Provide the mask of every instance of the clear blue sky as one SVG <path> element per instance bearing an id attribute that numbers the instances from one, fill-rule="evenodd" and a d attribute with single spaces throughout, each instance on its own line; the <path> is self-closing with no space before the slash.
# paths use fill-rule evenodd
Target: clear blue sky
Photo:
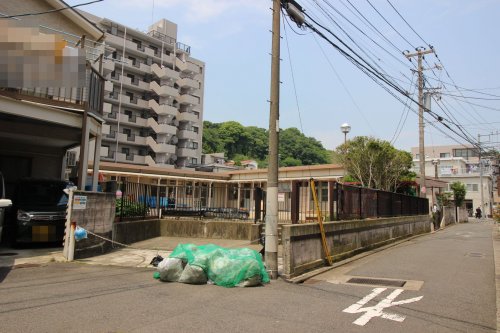
<path id="1" fill-rule="evenodd" d="M 415 77 L 411 70 L 412 64 L 399 52 L 418 46 L 426 46 L 422 40 L 434 46 L 439 58 L 427 56 L 425 66 L 434 66 L 440 60 L 446 70 L 424 71 L 432 86 L 439 86 L 439 80 L 446 82 L 439 105 L 433 100 L 432 110 L 451 122 L 458 123 L 467 134 L 477 139 L 477 135 L 498 131 L 500 122 L 500 67 L 499 62 L 500 0 L 389 0 L 337 0 L 333 1 L 297 0 L 312 17 L 329 28 L 359 54 L 392 77 L 404 91 L 414 92 Z M 165 18 L 178 24 L 178 41 L 190 45 L 192 56 L 206 62 L 205 120 L 216 122 L 235 120 L 247 126 L 251 125 L 268 128 L 271 33 L 271 0 L 103 0 L 105 1 L 80 8 L 96 15 L 114 20 L 143 31 L 154 21 Z M 285 31 L 282 24 L 281 75 L 280 128 L 297 127 L 307 135 L 318 139 L 330 150 L 344 141 L 339 126 L 346 121 L 353 127 L 348 136 L 369 135 L 393 142 L 397 148 L 406 149 L 418 145 L 418 117 L 411 110 L 407 116 L 405 106 L 381 88 L 319 37 L 307 30 L 303 31 L 294 26 L 295 34 L 285 22 Z M 425 140 L 427 145 L 455 144 L 439 131 L 427 124 Z M 391 3 L 422 38 L 418 37 L 393 9 Z M 297 108 L 290 63 L 292 67 L 300 113 Z M 371 3 L 395 29 L 391 28 L 369 4 Z M 322 14 L 318 4 L 329 12 L 333 20 Z M 87 1 L 81 0 L 66 1 L 72 5 Z M 480 104 L 496 110 L 475 106 L 468 103 Z M 451 80 L 459 87 L 473 90 L 457 90 Z M 448 129 L 436 123 L 446 133 L 452 134 Z M 373 25 L 372 27 L 362 19 L 361 14 Z M 342 18 L 341 14 L 350 20 L 354 26 Z M 453 135 L 461 143 L 467 142 Z M 409 41 L 409 45 L 397 32 Z M 347 35 L 333 21 L 337 22 Z"/>

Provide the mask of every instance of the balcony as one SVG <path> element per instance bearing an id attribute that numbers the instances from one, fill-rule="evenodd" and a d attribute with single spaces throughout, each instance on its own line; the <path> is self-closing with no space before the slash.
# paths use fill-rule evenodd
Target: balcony
<path id="1" fill-rule="evenodd" d="M 178 98 L 179 97 L 179 93 L 178 89 L 165 85 L 160 86 L 159 84 L 154 81 L 153 80 L 150 84 L 150 89 L 154 92 L 159 96 L 163 97 L 167 97 L 170 96 L 174 98 Z"/>
<path id="2" fill-rule="evenodd" d="M 175 107 L 165 104 L 161 104 L 161 105 L 156 102 L 157 101 L 153 99 L 148 101 L 148 106 L 158 115 L 166 115 L 177 116 L 178 111 Z"/>
<path id="3" fill-rule="evenodd" d="M 187 148 L 178 148 L 177 150 L 177 154 L 179 158 L 199 158 L 198 151 L 198 150 Z"/>
<path id="4" fill-rule="evenodd" d="M 110 81 L 106 80 L 104 84 L 104 90 L 105 94 L 107 93 L 111 93 L 113 90 L 113 83 Z"/>
<path id="5" fill-rule="evenodd" d="M 193 79 L 189 78 L 185 77 L 187 78 L 182 78 L 177 81 L 177 84 L 182 88 L 200 89 L 200 83 L 197 81 Z"/>
<path id="6" fill-rule="evenodd" d="M 162 68 L 156 64 L 152 64 L 154 65 L 151 65 L 151 69 L 152 73 L 162 80 L 166 79 L 170 79 L 175 81 L 179 79 L 179 75 L 180 73 L 167 67 Z"/>
<path id="7" fill-rule="evenodd" d="M 153 118 L 149 118 L 147 121 L 147 126 L 153 129 L 154 132 L 158 134 L 166 134 L 175 135 L 178 129 L 174 126 L 166 124 L 160 124 L 156 122 Z"/>
<path id="8" fill-rule="evenodd" d="M 180 112 L 177 116 L 177 120 L 179 120 L 179 122 L 186 122 L 186 121 L 195 123 L 199 122 L 199 119 L 197 115 L 191 112 Z"/>
<path id="9" fill-rule="evenodd" d="M 191 74 L 199 74 L 200 72 L 200 67 L 197 65 L 191 62 L 187 61 L 185 62 L 181 60 L 178 58 L 176 58 L 176 65 L 179 69 L 180 71 Z"/>
<path id="10" fill-rule="evenodd" d="M 184 94 L 179 96 L 178 100 L 180 104 L 187 104 L 198 105 L 200 102 L 199 98 L 189 94 Z"/>
<path id="11" fill-rule="evenodd" d="M 188 130 L 179 130 L 177 133 L 178 138 L 182 140 L 197 140 L 199 139 L 199 135 L 196 132 Z"/>
<path id="12" fill-rule="evenodd" d="M 155 141 L 152 137 L 147 137 L 146 139 L 146 143 L 155 153 L 174 154 L 175 154 L 176 150 L 176 146 L 165 143 L 159 143 Z"/>
<path id="13" fill-rule="evenodd" d="M 104 59 L 103 62 L 103 76 L 105 76 L 114 71 L 115 69 L 115 62 L 111 59 Z"/>
<path id="14" fill-rule="evenodd" d="M 141 164 L 145 164 L 145 156 L 142 156 L 133 154 L 115 153 L 117 162 L 126 163 Z"/>
<path id="15" fill-rule="evenodd" d="M 110 103 L 105 102 L 104 104 L 103 102 L 103 113 L 111 113 L 112 111 L 112 104 Z"/>

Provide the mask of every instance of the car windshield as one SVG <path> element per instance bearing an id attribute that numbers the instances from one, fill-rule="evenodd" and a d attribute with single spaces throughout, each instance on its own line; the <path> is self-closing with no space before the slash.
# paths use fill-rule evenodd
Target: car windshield
<path id="1" fill-rule="evenodd" d="M 19 186 L 17 200 L 20 205 L 54 206 L 65 206 L 68 202 L 68 197 L 63 191 L 66 187 L 65 182 L 24 182 Z"/>

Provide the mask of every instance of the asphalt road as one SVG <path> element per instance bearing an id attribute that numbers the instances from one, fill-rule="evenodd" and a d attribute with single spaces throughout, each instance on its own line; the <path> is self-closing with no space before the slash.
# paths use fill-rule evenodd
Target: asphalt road
<path id="1" fill-rule="evenodd" d="M 193 286 L 176 283 L 163 283 L 153 279 L 153 271 L 149 269 L 62 263 L 51 263 L 36 267 L 18 267 L 9 271 L 0 285 L 0 332 L 333 332 L 496 332 L 496 304 L 491 224 L 470 223 L 451 227 L 433 234 L 420 237 L 317 276 L 303 284 L 291 284 L 279 280 L 263 287 L 228 289 L 212 285 Z M 408 282 L 401 288 L 345 283 L 353 276 L 403 280 Z"/>

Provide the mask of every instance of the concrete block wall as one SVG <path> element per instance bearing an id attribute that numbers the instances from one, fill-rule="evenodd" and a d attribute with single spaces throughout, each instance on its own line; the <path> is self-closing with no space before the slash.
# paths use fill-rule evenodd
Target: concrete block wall
<path id="1" fill-rule="evenodd" d="M 414 235 L 430 232 L 431 219 L 428 215 L 418 216 L 364 220 L 357 220 L 341 222 L 325 222 L 324 227 L 330 253 L 336 262 L 362 252 Z M 324 266 L 325 262 L 319 226 L 317 223 L 282 225 L 283 261 L 283 277 L 290 278 L 299 275 L 313 269 Z"/>
<path id="2" fill-rule="evenodd" d="M 100 236 L 111 239 L 112 237 L 112 231 L 115 214 L 116 198 L 114 193 L 104 193 L 77 191 L 73 195 L 81 195 L 87 197 L 86 209 L 78 210 L 72 208 L 71 217 L 71 221 L 76 221 L 77 225 Z M 105 253 L 111 249 L 111 243 L 94 236 L 89 235 L 88 238 L 76 242 L 75 249 L 75 259 L 83 258 Z"/>

